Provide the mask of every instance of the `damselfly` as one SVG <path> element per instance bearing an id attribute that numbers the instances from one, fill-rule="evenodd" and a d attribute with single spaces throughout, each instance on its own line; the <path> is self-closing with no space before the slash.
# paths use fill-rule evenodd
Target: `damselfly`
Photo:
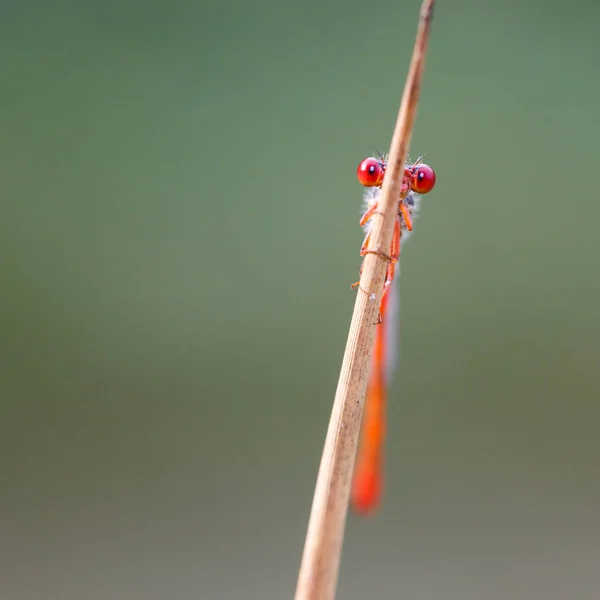
<path id="1" fill-rule="evenodd" d="M 393 285 L 400 254 L 401 241 L 405 242 L 413 229 L 413 219 L 419 206 L 420 195 L 430 192 L 435 185 L 436 177 L 432 168 L 422 162 L 421 157 L 415 162 L 405 166 L 391 246 L 385 256 L 389 260 L 380 308 L 380 317 L 375 336 L 373 356 L 365 400 L 360 447 L 353 480 L 352 501 L 354 508 L 361 513 L 369 513 L 379 505 L 383 487 L 383 452 L 386 424 L 386 399 L 395 360 L 394 351 L 397 337 L 394 333 L 397 320 L 398 296 L 398 285 Z M 359 165 L 357 171 L 358 180 L 365 188 L 364 197 L 365 211 L 360 221 L 367 235 L 361 248 L 361 257 L 370 252 L 382 253 L 368 248 L 371 226 L 371 219 L 378 209 L 378 201 L 387 163 L 387 156 L 365 158 Z"/>

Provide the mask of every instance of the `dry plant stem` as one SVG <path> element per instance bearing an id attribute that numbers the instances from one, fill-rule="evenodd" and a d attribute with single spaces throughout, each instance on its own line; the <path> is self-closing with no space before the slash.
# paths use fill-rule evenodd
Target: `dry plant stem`
<path id="1" fill-rule="evenodd" d="M 393 137 L 384 180 L 379 200 L 379 212 L 374 216 L 369 250 L 380 252 L 367 254 L 364 261 L 359 287 L 317 480 L 296 592 L 295 600 L 331 600 L 335 597 L 353 470 L 355 461 L 374 334 L 388 260 L 383 255 L 390 246 L 410 140 L 416 115 L 432 13 L 435 0 L 423 0 L 416 41 Z"/>

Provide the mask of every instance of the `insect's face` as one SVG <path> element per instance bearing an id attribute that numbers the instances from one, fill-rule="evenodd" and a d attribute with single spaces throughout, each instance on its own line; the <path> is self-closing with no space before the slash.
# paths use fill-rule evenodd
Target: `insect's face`
<path id="1" fill-rule="evenodd" d="M 423 163 L 417 163 L 405 168 L 406 183 L 410 185 L 411 190 L 419 194 L 425 194 L 429 192 L 435 187 L 436 177 L 434 170 L 429 166 Z M 371 157 L 365 159 L 358 165 L 357 172 L 358 181 L 365 187 L 379 187 L 382 185 L 386 167 L 385 160 Z"/>

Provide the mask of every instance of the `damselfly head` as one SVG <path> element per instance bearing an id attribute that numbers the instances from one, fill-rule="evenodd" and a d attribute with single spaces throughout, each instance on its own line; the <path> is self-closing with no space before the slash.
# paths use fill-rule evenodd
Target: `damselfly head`
<path id="1" fill-rule="evenodd" d="M 422 156 L 413 164 L 405 168 L 405 179 L 406 185 L 410 184 L 410 189 L 419 194 L 425 194 L 429 192 L 434 188 L 436 181 L 436 176 L 434 170 L 428 165 L 421 162 Z M 374 157 L 365 158 L 358 166 L 357 171 L 357 176 L 359 183 L 365 187 L 379 187 L 382 185 L 386 167 L 386 160 L 381 154 L 378 158 Z"/>

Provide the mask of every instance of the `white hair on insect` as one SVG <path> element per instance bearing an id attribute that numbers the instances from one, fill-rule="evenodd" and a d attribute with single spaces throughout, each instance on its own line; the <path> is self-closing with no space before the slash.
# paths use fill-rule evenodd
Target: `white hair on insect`
<path id="1" fill-rule="evenodd" d="M 390 285 L 387 310 L 383 322 L 386 352 L 385 363 L 385 371 L 386 385 L 390 386 L 399 358 L 398 329 L 399 325 L 400 303 L 400 265 L 398 262 L 394 279 Z M 364 190 L 363 198 L 365 211 L 371 208 L 378 200 L 381 191 L 381 187 L 371 187 Z M 410 190 L 404 200 L 410 215 L 414 218 L 418 212 L 421 196 Z M 401 245 L 406 242 L 412 232 L 407 229 L 404 220 L 400 212 L 401 226 Z M 371 228 L 371 219 L 363 227 L 367 234 Z"/>
<path id="2" fill-rule="evenodd" d="M 363 198 L 363 213 L 372 207 L 378 200 L 381 191 L 381 187 L 369 187 L 364 189 Z M 411 217 L 416 215 L 418 212 L 420 204 L 421 196 L 412 190 L 409 191 L 404 200 L 406 206 Z M 406 241 L 412 232 L 408 230 L 401 214 L 400 214 L 402 234 L 402 240 Z M 368 233 L 372 227 L 371 218 L 364 226 L 365 233 Z"/>

